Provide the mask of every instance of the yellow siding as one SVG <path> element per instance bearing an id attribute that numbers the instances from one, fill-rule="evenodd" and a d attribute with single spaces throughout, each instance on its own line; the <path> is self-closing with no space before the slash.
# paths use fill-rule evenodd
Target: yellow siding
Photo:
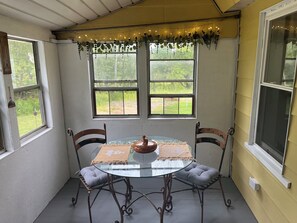
<path id="1" fill-rule="evenodd" d="M 245 147 L 244 144 L 248 139 L 250 124 L 255 70 L 259 21 L 259 12 L 281 1 L 279 0 L 256 0 L 242 11 L 240 30 L 239 64 L 238 68 L 236 96 L 236 106 L 235 123 L 236 133 L 234 137 L 232 168 L 232 177 L 237 186 L 246 200 L 251 209 L 260 223 L 273 223 L 286 222 L 295 223 L 297 218 L 297 133 L 297 88 L 297 82 L 295 86 L 295 90 L 290 127 L 285 165 L 284 176 L 293 183 L 290 189 L 285 188 Z M 258 192 L 252 191 L 248 184 L 249 177 L 255 177 L 259 182 L 262 189 Z"/>
<path id="2" fill-rule="evenodd" d="M 247 201 L 248 202 L 253 204 L 251 210 L 252 208 L 252 210 L 256 216 L 261 216 L 261 219 L 258 219 L 259 222 L 263 222 L 268 223 L 275 221 L 276 222 L 287 223 L 289 222 L 284 215 L 280 212 L 278 208 L 273 201 L 271 201 L 270 197 L 266 192 L 266 191 L 262 189 L 258 192 L 253 191 L 250 187 L 246 187 L 245 185 L 248 184 L 248 180 L 251 175 L 251 173 L 247 171 L 247 169 L 242 162 L 241 164 L 239 159 L 235 159 L 233 162 L 239 168 L 233 169 L 234 173 L 233 175 L 236 180 L 237 181 L 241 184 L 237 187 L 241 190 L 247 190 L 244 192 L 249 194 Z M 243 154 L 243 156 L 251 156 L 248 154 Z"/>
<path id="3" fill-rule="evenodd" d="M 250 117 L 244 114 L 237 110 L 236 112 L 235 119 L 235 124 L 240 127 L 240 128 L 246 130 L 244 131 L 249 132 L 250 118 Z"/>
<path id="4" fill-rule="evenodd" d="M 246 115 L 249 116 L 251 112 L 252 104 L 251 105 L 252 101 L 251 98 L 243 96 L 238 94 L 237 96 L 236 105 L 236 109 Z"/>
<path id="5" fill-rule="evenodd" d="M 240 76 L 237 80 L 237 88 L 236 92 L 241 95 L 251 98 L 252 97 L 254 81 L 250 79 L 244 78 L 240 78 Z"/>
<path id="6" fill-rule="evenodd" d="M 289 191 L 289 192 L 295 200 L 296 202 L 297 198 L 297 186 L 296 188 L 297 180 L 297 175 L 294 169 L 294 171 L 293 171 L 289 168 L 287 166 L 285 173 L 285 177 L 286 177 L 291 180 L 292 184 L 292 186 L 290 190 Z"/>
<path id="7" fill-rule="evenodd" d="M 235 125 L 236 129 L 234 137 L 235 137 L 238 143 L 242 145 L 246 142 L 247 142 L 248 138 L 248 132 L 246 132 L 242 129 L 239 126 Z"/>
<path id="8" fill-rule="evenodd" d="M 295 143 L 296 145 L 297 143 L 297 132 L 296 134 L 297 126 L 297 116 L 293 115 L 291 117 L 290 124 L 289 139 L 291 141 Z"/>
<path id="9" fill-rule="evenodd" d="M 249 79 L 253 81 L 253 79 L 251 77 L 251 72 L 255 71 L 254 70 L 254 65 L 255 67 L 254 61 L 249 58 L 240 58 L 240 60 L 242 63 L 242 64 L 238 69 L 238 77 L 241 78 L 245 78 Z"/>
<path id="10" fill-rule="evenodd" d="M 235 141 L 234 146 L 232 166 L 233 171 L 232 176 L 236 174 L 240 175 L 241 177 L 240 183 L 244 186 L 248 185 L 248 180 L 250 176 L 255 177 L 261 185 L 261 190 L 258 192 L 252 191 L 250 187 L 247 187 L 248 197 L 254 195 L 253 199 L 256 201 L 252 201 L 262 205 L 263 211 L 267 213 L 267 215 L 272 216 L 272 221 L 263 221 L 266 222 L 287 222 L 294 222 L 294 219 L 297 219 L 297 213 L 292 207 L 296 201 L 292 195 L 289 190 L 285 189 L 282 184 L 275 179 L 267 169 L 262 167 L 262 164 L 251 154 L 244 148 Z M 234 179 L 235 183 L 237 181 Z"/>

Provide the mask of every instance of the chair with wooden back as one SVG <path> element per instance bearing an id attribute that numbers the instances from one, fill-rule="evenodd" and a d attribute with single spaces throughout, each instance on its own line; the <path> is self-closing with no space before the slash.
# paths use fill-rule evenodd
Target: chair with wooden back
<path id="1" fill-rule="evenodd" d="M 214 184 L 214 183 L 219 182 L 221 192 L 223 197 L 224 203 L 227 207 L 231 207 L 231 200 L 229 199 L 226 200 L 221 180 L 221 170 L 224 158 L 226 148 L 228 141 L 229 136 L 233 135 L 235 131 L 234 128 L 229 128 L 228 132 L 224 132 L 218 129 L 214 128 L 200 128 L 200 122 L 197 122 L 195 130 L 195 144 L 194 155 L 196 158 L 196 151 L 198 146 L 203 143 L 215 145 L 214 147 L 219 148 L 220 152 L 219 162 L 217 168 L 212 167 L 194 162 L 184 169 L 180 171 L 175 174 L 176 179 L 188 185 L 193 189 L 197 189 L 199 197 L 201 208 L 201 223 L 203 222 L 204 195 L 204 191 Z"/>
<path id="2" fill-rule="evenodd" d="M 109 191 L 108 182 L 108 174 L 99 170 L 94 166 L 90 165 L 83 167 L 81 163 L 80 154 L 82 149 L 88 148 L 88 145 L 96 143 L 98 145 L 107 143 L 107 137 L 106 124 L 104 124 L 104 129 L 86 129 L 79 132 L 75 134 L 72 129 L 68 128 L 67 132 L 70 137 L 71 135 L 77 159 L 79 169 L 77 172 L 79 178 L 79 182 L 76 194 L 76 196 L 72 198 L 72 204 L 75 206 L 77 202 L 80 189 L 85 189 L 88 194 L 88 203 L 89 219 L 91 223 L 92 223 L 92 216 L 91 209 L 97 197 L 102 190 Z M 114 182 L 124 181 L 127 187 L 126 189 L 126 193 L 119 193 L 125 196 L 127 203 L 131 198 L 130 187 L 130 182 L 128 178 L 119 178 Z M 97 191 L 96 195 L 91 199 L 91 192 Z"/>

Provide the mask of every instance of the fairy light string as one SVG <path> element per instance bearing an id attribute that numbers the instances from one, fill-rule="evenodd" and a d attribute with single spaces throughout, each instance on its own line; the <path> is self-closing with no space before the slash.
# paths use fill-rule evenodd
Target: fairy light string
<path id="1" fill-rule="evenodd" d="M 143 44 L 147 44 L 154 43 L 158 47 L 166 47 L 169 49 L 186 47 L 187 46 L 192 46 L 193 44 L 197 44 L 206 45 L 209 49 L 213 44 L 216 49 L 220 36 L 220 28 L 216 26 L 210 26 L 207 28 L 201 29 L 200 27 L 196 27 L 191 29 L 180 30 L 173 33 L 172 31 L 168 30 L 164 30 L 160 31 L 156 29 L 149 29 L 143 33 L 134 31 L 133 34 L 125 35 L 124 33 L 120 34 L 117 34 L 117 37 L 102 37 L 102 33 L 98 38 L 95 33 L 91 34 L 78 35 L 74 38 L 74 42 L 76 42 L 78 47 L 79 54 L 85 50 L 89 53 L 105 54 L 116 50 L 121 52 L 125 52 L 134 51 Z"/>

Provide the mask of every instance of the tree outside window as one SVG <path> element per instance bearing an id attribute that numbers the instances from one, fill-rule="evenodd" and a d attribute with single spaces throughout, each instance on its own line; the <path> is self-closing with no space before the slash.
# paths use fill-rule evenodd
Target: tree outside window
<path id="1" fill-rule="evenodd" d="M 12 80 L 14 96 L 16 107 L 17 118 L 18 122 L 18 126 L 20 137 L 24 137 L 33 132 L 46 125 L 45 122 L 45 116 L 43 104 L 43 97 L 40 82 L 39 64 L 37 58 L 37 45 L 35 42 L 12 39 L 9 39 L 9 48 L 12 70 Z"/>

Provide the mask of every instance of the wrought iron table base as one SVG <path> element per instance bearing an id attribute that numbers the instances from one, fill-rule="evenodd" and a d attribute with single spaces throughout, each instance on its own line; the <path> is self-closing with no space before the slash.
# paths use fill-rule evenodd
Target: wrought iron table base
<path id="1" fill-rule="evenodd" d="M 127 179 L 126 181 L 127 185 L 127 189 L 128 191 L 126 193 L 128 197 L 125 200 L 125 204 L 121 206 L 118 200 L 114 186 L 113 176 L 110 174 L 108 174 L 109 183 L 109 187 L 115 201 L 119 209 L 120 215 L 120 221 L 116 220 L 115 223 L 124 223 L 124 214 L 130 215 L 134 212 L 131 206 L 137 201 L 142 198 L 145 198 L 154 208 L 158 213 L 160 217 L 160 223 L 163 223 L 164 212 L 166 211 L 168 212 L 172 210 L 173 209 L 171 192 L 172 184 L 172 174 L 167 174 L 163 176 L 164 183 L 164 187 L 162 187 L 160 192 L 157 192 L 143 193 L 139 191 L 133 189 L 128 178 Z M 163 196 L 163 202 L 162 207 L 158 207 L 150 200 L 148 196 L 152 194 L 156 194 L 157 193 L 161 193 Z M 132 197 L 132 193 L 137 193 L 141 195 L 132 201 L 131 202 Z"/>

